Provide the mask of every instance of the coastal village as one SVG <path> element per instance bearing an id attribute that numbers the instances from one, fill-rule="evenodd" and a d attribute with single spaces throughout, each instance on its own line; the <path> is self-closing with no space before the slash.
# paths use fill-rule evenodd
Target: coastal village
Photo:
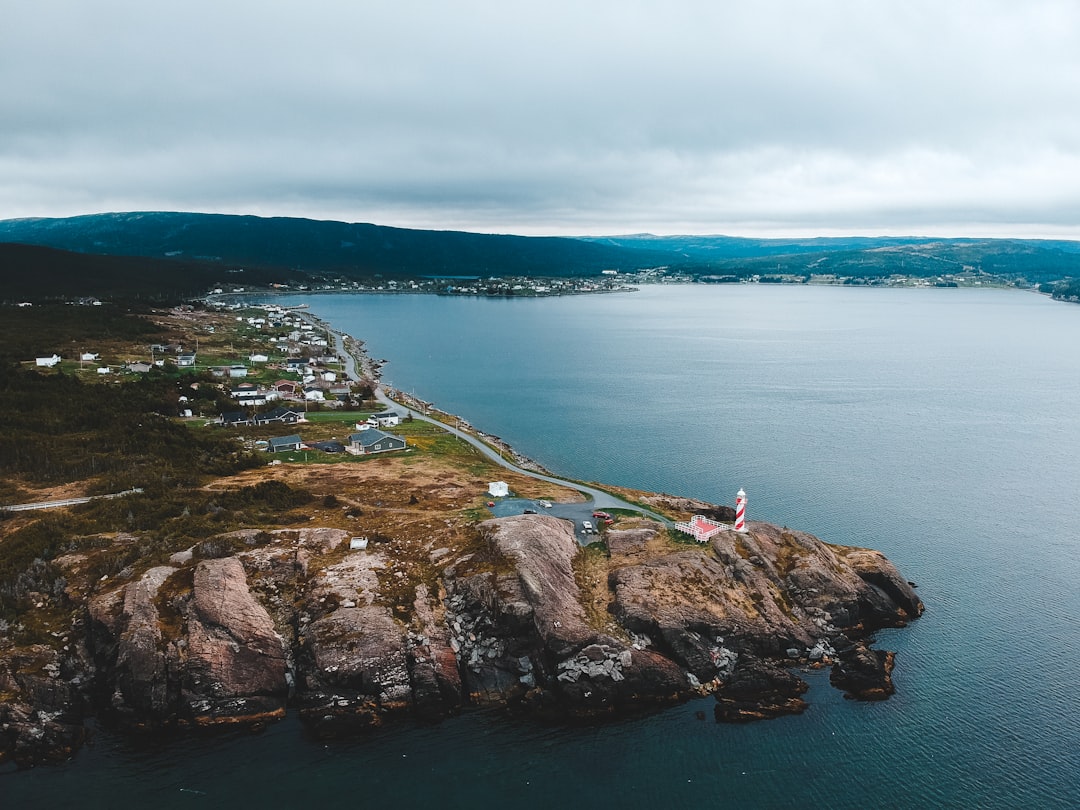
<path id="1" fill-rule="evenodd" d="M 192 307 L 182 307 L 161 317 L 164 326 L 191 325 L 195 333 L 186 342 L 148 343 L 143 357 L 133 356 L 130 346 L 110 356 L 98 351 L 79 351 L 74 358 L 63 358 L 55 353 L 33 359 L 35 368 L 60 370 L 104 381 L 154 373 L 204 371 L 217 381 L 218 395 L 214 402 L 229 402 L 235 407 L 208 415 L 205 384 L 193 384 L 191 392 L 179 396 L 177 416 L 233 428 L 249 427 L 280 428 L 312 425 L 308 413 L 353 410 L 372 394 L 373 382 L 349 376 L 345 359 L 331 350 L 327 331 L 302 313 L 303 308 L 285 308 L 271 304 L 257 307 L 234 303 L 218 307 L 217 316 L 205 313 L 197 317 Z M 253 446 L 275 454 L 309 450 L 321 453 L 363 455 L 405 449 L 405 439 L 381 430 L 399 424 L 402 417 L 393 412 L 372 414 L 355 423 L 355 430 L 346 436 L 326 439 L 315 432 L 309 443 L 297 432 L 254 440 Z"/>
<path id="2" fill-rule="evenodd" d="M 170 412 L 145 415 L 136 430 L 164 420 L 195 442 L 212 437 L 232 458 L 228 467 L 201 455 L 201 476 L 149 467 L 146 484 L 102 492 L 92 479 L 44 489 L 20 480 L 0 526 L 0 545 L 23 552 L 27 566 L 0 593 L 10 611 L 0 627 L 0 754 L 27 765 L 68 757 L 80 746 L 88 716 L 120 729 L 262 725 L 294 709 L 315 736 L 338 736 L 407 716 L 436 720 L 472 706 L 496 707 L 554 719 L 610 717 L 713 694 L 717 721 L 740 722 L 802 712 L 807 685 L 792 668 L 830 667 L 833 684 L 856 698 L 879 701 L 892 693 L 892 653 L 872 649 L 867 635 L 877 627 L 902 626 L 922 613 L 922 603 L 902 575 L 878 552 L 825 544 L 810 535 L 751 520 L 741 490 L 732 508 L 665 494 L 565 481 L 535 468 L 500 441 L 396 391 L 391 401 L 378 388 L 378 369 L 353 337 L 335 333 L 305 310 L 235 301 L 204 307 L 187 305 L 150 313 L 155 339 L 145 343 L 102 336 L 68 353 L 44 350 L 22 360 L 22 373 L 111 390 L 143 384 L 171 390 Z"/>

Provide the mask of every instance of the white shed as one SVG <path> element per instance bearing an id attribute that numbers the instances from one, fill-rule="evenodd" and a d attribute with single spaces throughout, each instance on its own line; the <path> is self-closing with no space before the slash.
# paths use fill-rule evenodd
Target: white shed
<path id="1" fill-rule="evenodd" d="M 488 491 L 491 496 L 496 497 L 505 497 L 509 495 L 508 483 L 502 481 L 490 482 Z"/>

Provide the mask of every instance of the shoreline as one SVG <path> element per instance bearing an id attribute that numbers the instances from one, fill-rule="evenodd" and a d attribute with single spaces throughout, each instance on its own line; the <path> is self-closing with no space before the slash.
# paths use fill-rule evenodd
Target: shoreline
<path id="1" fill-rule="evenodd" d="M 377 392 L 382 391 L 389 399 L 424 414 L 436 413 L 455 423 L 459 430 L 474 436 L 490 446 L 517 466 L 525 470 L 553 477 L 561 477 L 535 460 L 515 450 L 511 444 L 500 437 L 484 432 L 463 417 L 433 407 L 432 403 L 426 402 L 399 389 L 383 388 L 380 363 L 373 361 L 366 350 L 364 341 L 336 327 L 312 310 L 300 313 L 302 317 L 335 337 L 339 347 L 344 348 L 354 364 L 353 370 L 363 370 L 375 385 Z M 445 420 L 436 418 L 435 421 L 451 426 Z"/>
<path id="2" fill-rule="evenodd" d="M 259 726 L 295 707 L 311 735 L 331 738 L 408 716 L 435 721 L 474 706 L 498 707 L 547 720 L 609 719 L 714 693 L 717 722 L 741 722 L 803 712 L 807 685 L 791 670 L 804 664 L 833 664 L 832 684 L 858 700 L 880 700 L 892 693 L 893 654 L 871 649 L 873 629 L 905 625 L 924 610 L 912 587 L 880 552 L 826 544 L 810 535 L 755 520 L 736 533 L 725 507 L 628 489 L 623 498 L 588 485 L 521 469 L 507 461 L 508 442 L 495 447 L 432 416 L 414 414 L 472 445 L 505 468 L 559 485 L 559 502 L 572 489 L 585 496 L 580 513 L 487 514 L 485 488 L 494 469 L 467 450 L 458 468 L 422 471 L 407 458 L 345 471 L 297 464 L 295 481 L 319 485 L 311 509 L 262 517 L 237 510 L 237 523 L 186 549 L 170 540 L 171 557 L 117 572 L 85 568 L 87 557 L 67 554 L 59 565 L 85 605 L 88 622 L 78 629 L 77 653 L 50 648 L 31 684 L 49 684 L 64 667 L 85 676 L 95 691 L 82 694 L 79 680 L 64 681 L 63 710 L 53 721 L 40 715 L 33 689 L 8 712 L 6 754 L 28 763 L 69 757 L 83 740 L 86 720 L 93 717 L 126 729 Z M 364 343 L 306 307 L 297 317 L 325 333 L 350 378 L 370 374 L 376 399 L 390 405 Z M 720 522 L 706 542 L 686 541 L 654 507 L 683 518 L 696 509 Z M 622 512 L 594 533 L 587 518 L 612 507 Z M 264 481 L 267 474 L 252 467 L 250 479 Z"/>
<path id="3" fill-rule="evenodd" d="M 371 361 L 363 347 L 363 342 L 335 327 L 312 311 L 303 311 L 301 316 L 334 337 L 336 350 L 349 352 L 347 368 L 354 372 L 357 364 L 372 368 L 376 399 L 385 403 L 402 404 L 401 400 L 417 403 L 420 418 L 438 425 L 447 432 L 473 445 L 502 467 L 533 478 L 577 491 L 592 503 L 594 509 L 627 509 L 667 527 L 674 522 L 650 508 L 633 503 L 599 486 L 564 477 L 552 472 L 534 460 L 518 452 L 507 442 L 499 437 L 482 432 L 460 417 L 440 410 L 412 396 L 396 390 L 390 393 L 399 395 L 395 398 L 382 389 L 376 366 Z M 431 416 L 432 411 L 458 424 Z"/>

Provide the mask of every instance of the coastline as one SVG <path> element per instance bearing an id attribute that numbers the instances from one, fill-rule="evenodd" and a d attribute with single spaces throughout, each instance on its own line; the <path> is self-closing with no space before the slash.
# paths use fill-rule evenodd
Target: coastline
<path id="1" fill-rule="evenodd" d="M 922 603 L 883 554 L 827 545 L 809 535 L 751 520 L 743 533 L 726 526 L 706 542 L 692 542 L 671 532 L 671 520 L 643 506 L 587 485 L 518 468 L 480 439 L 424 413 L 423 418 L 468 441 L 506 468 L 586 495 L 576 521 L 561 513 L 488 513 L 483 504 L 493 468 L 451 451 L 395 455 L 344 467 L 300 463 L 258 468 L 231 478 L 221 492 L 301 492 L 296 511 L 269 525 L 244 517 L 239 525 L 162 559 L 80 582 L 85 557 L 64 557 L 64 575 L 80 591 L 88 617 L 77 665 L 58 652 L 45 671 L 93 671 L 94 693 L 113 696 L 105 705 L 69 685 L 63 721 L 50 728 L 43 758 L 68 755 L 82 737 L 81 710 L 123 729 L 260 725 L 294 706 L 316 736 L 336 736 L 409 716 L 436 720 L 479 705 L 558 720 L 612 717 L 715 693 L 717 721 L 742 722 L 804 711 L 806 685 L 792 669 L 834 665 L 834 685 L 861 699 L 882 699 L 891 693 L 892 655 L 871 651 L 866 631 L 905 624 L 922 613 Z M 306 309 L 300 317 L 326 332 L 354 378 L 379 374 L 362 341 Z M 33 697 L 9 728 L 16 742 L 35 738 Z M 713 504 L 661 497 L 656 507 L 687 514 L 723 511 Z M 607 508 L 620 511 L 594 533 L 586 521 Z M 794 559 L 806 570 L 801 579 L 789 580 Z"/>
<path id="2" fill-rule="evenodd" d="M 375 384 L 377 392 L 382 390 L 388 398 L 396 403 L 428 415 L 437 414 L 436 420 L 450 427 L 456 426 L 460 430 L 473 435 L 505 456 L 516 466 L 525 470 L 549 476 L 558 477 L 556 473 L 546 468 L 538 462 L 516 451 L 508 442 L 497 436 L 483 432 L 457 414 L 453 414 L 434 408 L 432 404 L 398 389 L 384 389 L 382 384 L 380 363 L 372 360 L 365 347 L 364 341 L 336 327 L 312 310 L 301 313 L 302 317 L 334 337 L 338 347 L 346 352 L 346 361 L 352 362 L 351 375 L 355 380 L 364 375 Z"/>
<path id="3" fill-rule="evenodd" d="M 593 509 L 625 509 L 657 522 L 664 526 L 670 526 L 673 521 L 650 508 L 631 502 L 599 486 L 566 478 L 549 471 L 537 462 L 515 451 L 510 444 L 497 437 L 481 432 L 457 415 L 447 413 L 400 391 L 385 393 L 378 375 L 378 364 L 372 362 L 364 349 L 363 342 L 335 327 L 312 311 L 304 311 L 302 316 L 334 338 L 337 350 L 346 352 L 346 365 L 351 374 L 359 373 L 357 367 L 370 369 L 375 387 L 375 397 L 389 407 L 404 405 L 420 412 L 417 417 L 437 424 L 444 430 L 475 446 L 495 462 L 512 471 L 546 482 L 578 491 L 591 503 Z"/>

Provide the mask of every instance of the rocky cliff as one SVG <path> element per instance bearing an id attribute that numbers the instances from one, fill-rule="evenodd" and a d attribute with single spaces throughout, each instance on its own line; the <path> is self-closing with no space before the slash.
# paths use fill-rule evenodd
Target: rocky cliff
<path id="1" fill-rule="evenodd" d="M 706 545 L 680 543 L 658 524 L 639 521 L 607 531 L 603 544 L 581 549 L 569 522 L 543 515 L 522 515 L 481 522 L 468 549 L 427 549 L 428 558 L 406 567 L 388 546 L 351 551 L 344 530 L 316 529 L 238 532 L 113 584 L 99 582 L 64 654 L 43 648 L 34 655 L 0 657 L 0 756 L 27 762 L 68 755 L 80 743 L 84 716 L 93 713 L 119 726 L 137 728 L 267 722 L 295 706 L 314 733 L 328 735 L 379 724 L 395 716 L 442 717 L 469 705 L 499 705 L 513 711 L 559 717 L 611 715 L 704 694 L 715 693 L 718 720 L 741 721 L 801 710 L 805 705 L 797 666 L 834 665 L 832 682 L 856 698 L 879 699 L 891 693 L 892 655 L 866 647 L 875 628 L 901 625 L 921 614 L 923 605 L 897 569 L 878 552 L 829 545 L 803 533 L 752 522 L 747 533 L 721 532 Z M 227 557 L 199 555 L 211 546 Z"/>

